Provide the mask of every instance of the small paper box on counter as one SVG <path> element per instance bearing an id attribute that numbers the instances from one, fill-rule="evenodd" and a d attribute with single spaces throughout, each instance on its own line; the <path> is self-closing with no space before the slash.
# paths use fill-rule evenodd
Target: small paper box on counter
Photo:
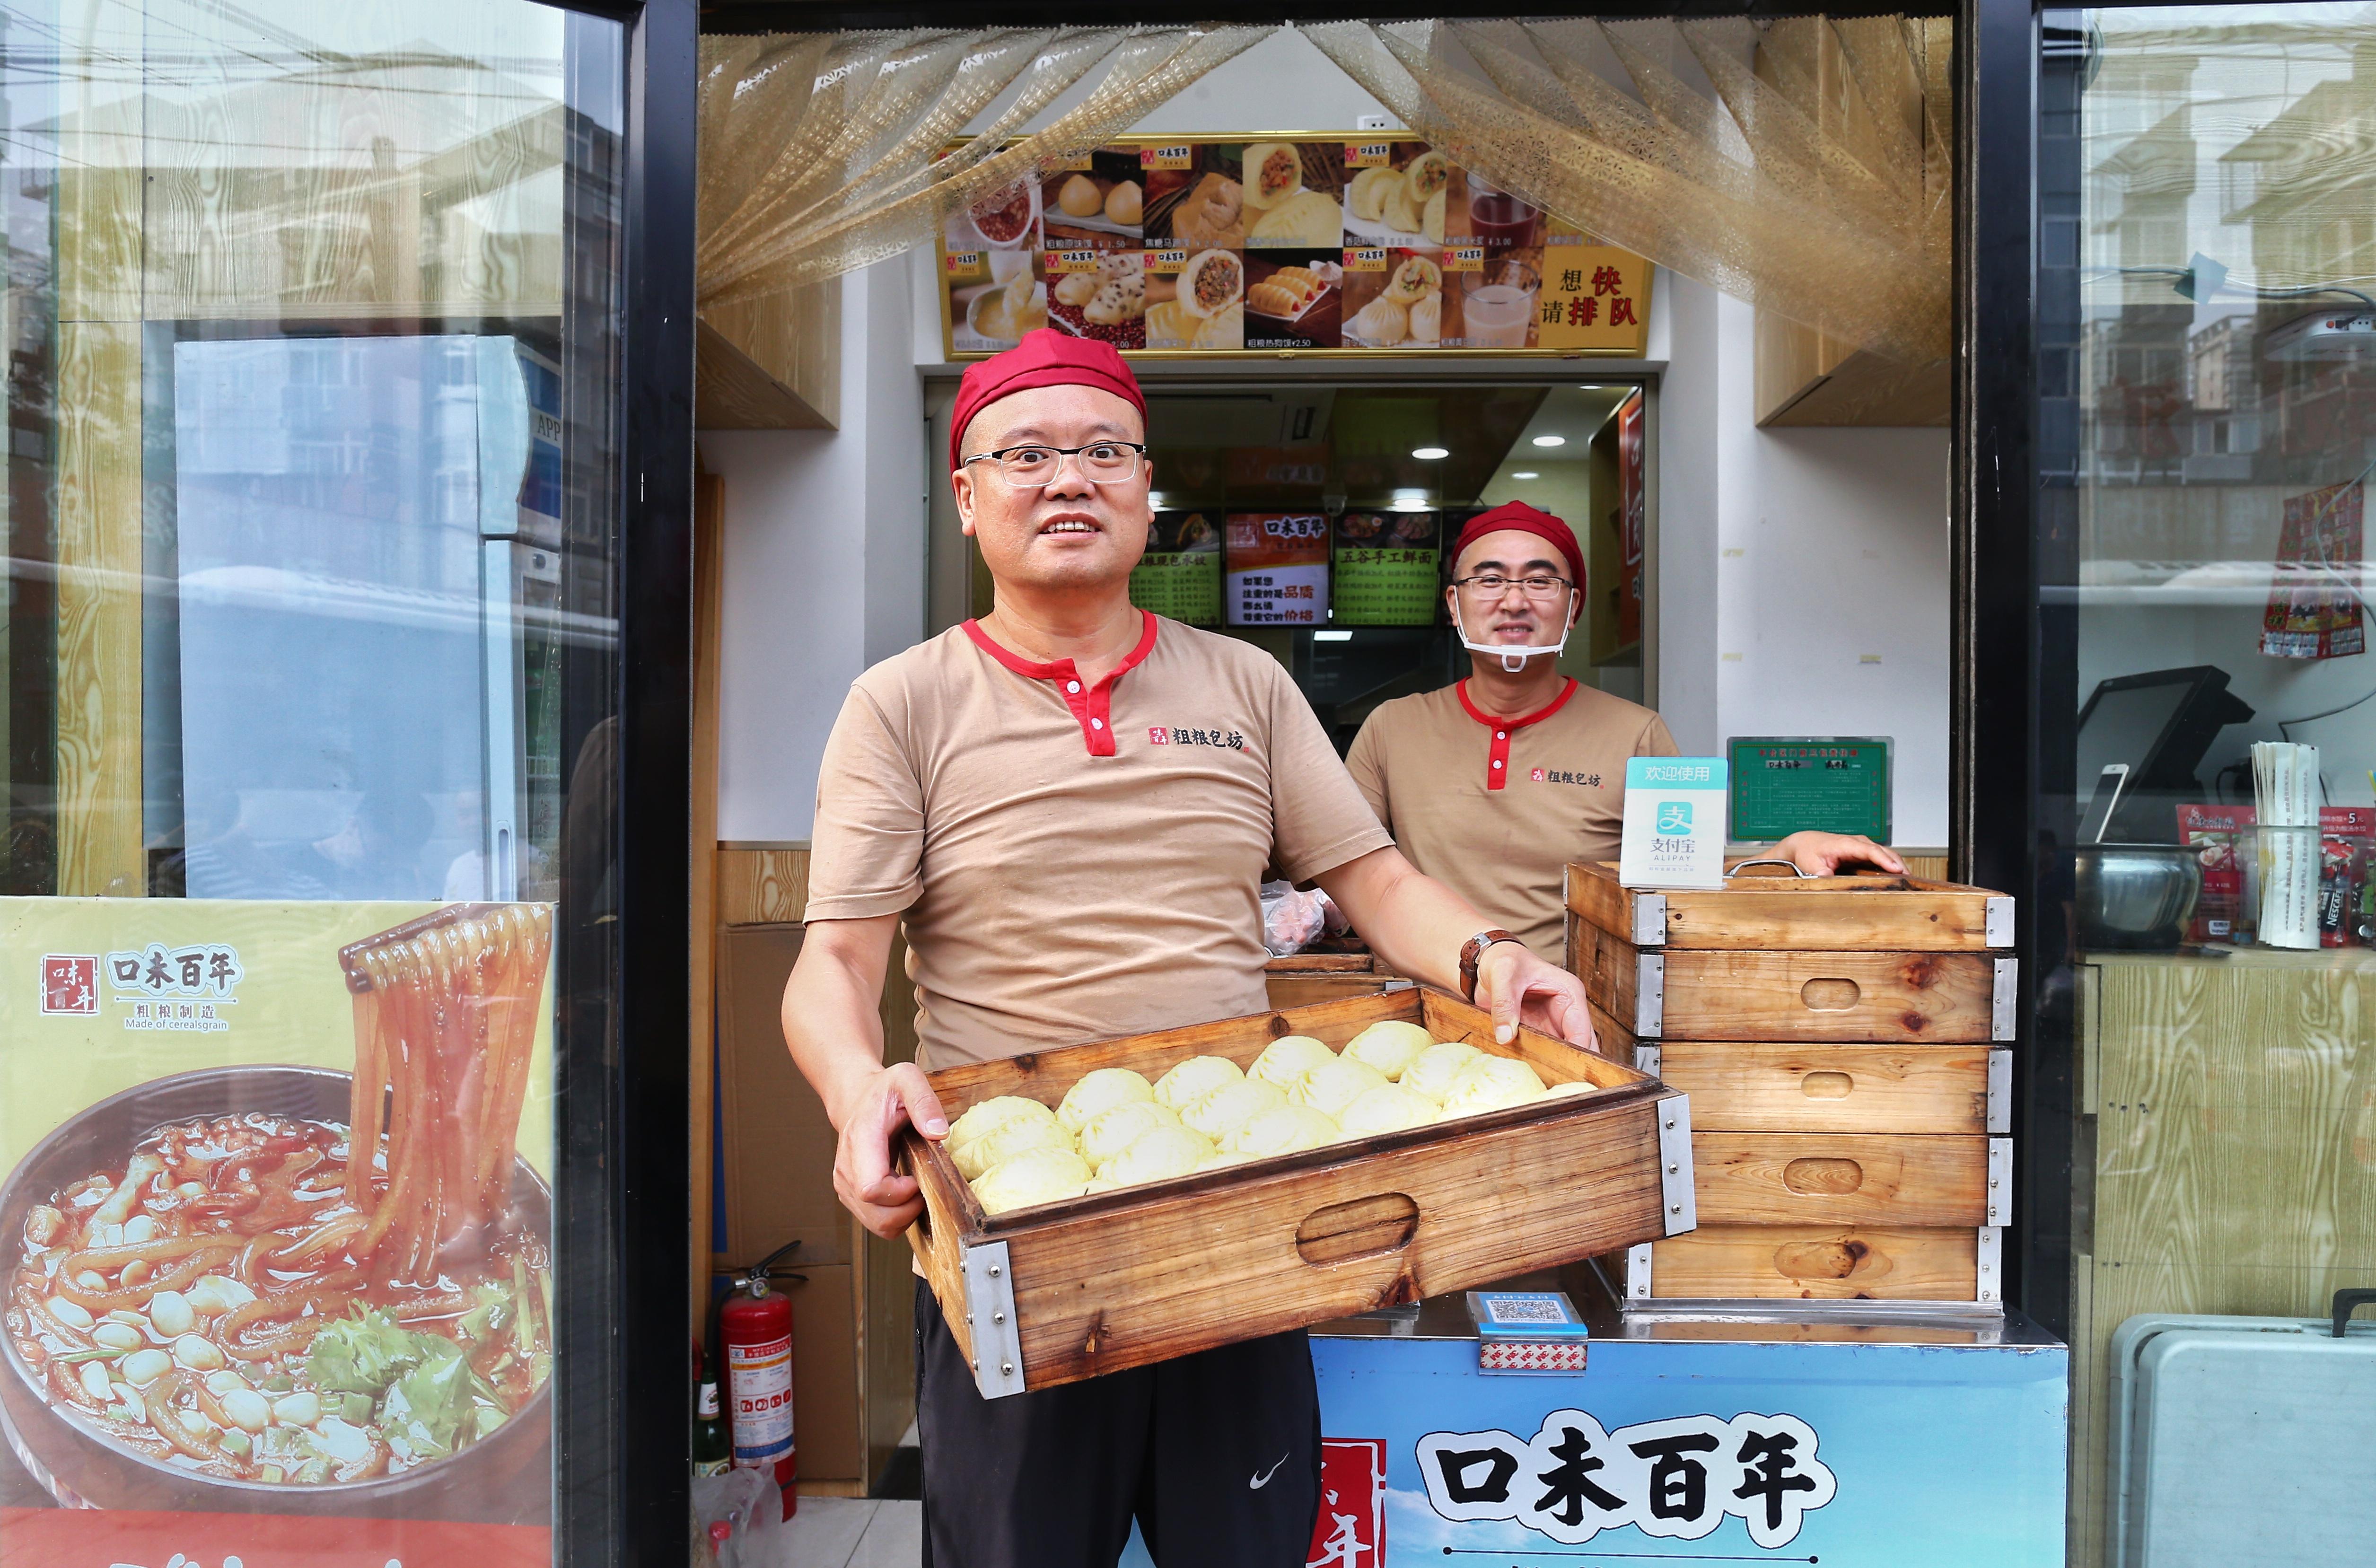
<path id="1" fill-rule="evenodd" d="M 1191 1055 L 1221 1055 L 1245 1067 L 1275 1039 L 1301 1033 L 1339 1048 L 1371 1024 L 1396 1018 L 1532 1066 L 1547 1085 L 1588 1081 L 1595 1089 L 1162 1181 L 988 1216 L 942 1146 L 906 1133 L 900 1160 L 921 1184 L 926 1211 L 909 1236 L 985 1397 L 1043 1388 L 1496 1280 L 1687 1230 L 1693 1222 L 1688 1100 L 1645 1073 L 1529 1029 L 1499 1046 L 1488 1014 L 1443 992 L 1408 987 L 1375 994 L 944 1069 L 930 1078 L 950 1117 L 994 1095 L 1022 1095 L 1052 1106 L 1089 1070 L 1125 1066 L 1153 1078 Z"/>

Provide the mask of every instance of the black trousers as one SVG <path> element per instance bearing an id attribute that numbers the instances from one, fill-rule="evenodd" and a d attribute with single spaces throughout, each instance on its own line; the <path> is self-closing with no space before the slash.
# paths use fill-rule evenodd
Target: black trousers
<path id="1" fill-rule="evenodd" d="M 928 1286 L 916 1285 L 917 1398 L 923 1487 L 923 1568 L 1113 1568 L 1135 1516 L 1157 1568 L 1304 1568 L 1319 1497 L 1321 1457 L 1317 1389 L 1304 1332 L 1283 1334 L 1056 1387 L 986 1401 Z"/>

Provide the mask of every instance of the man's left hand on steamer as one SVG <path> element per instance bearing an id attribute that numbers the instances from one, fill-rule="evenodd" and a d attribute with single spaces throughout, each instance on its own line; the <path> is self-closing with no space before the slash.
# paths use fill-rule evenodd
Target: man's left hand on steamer
<path id="1" fill-rule="evenodd" d="M 1459 955 L 1467 940 L 1491 924 L 1445 885 L 1420 873 L 1396 849 L 1384 848 L 1317 876 L 1318 884 L 1392 970 L 1456 993 L 1460 991 Z M 1582 982 L 1574 975 L 1542 960 L 1518 942 L 1496 942 L 1479 954 L 1475 1002 L 1493 1016 L 1497 1040 L 1508 1044 L 1521 1024 L 1589 1050 L 1598 1050 Z"/>
<path id="2" fill-rule="evenodd" d="M 1809 876 L 1829 876 L 1841 873 L 1842 869 L 1875 868 L 1893 874 L 1904 874 L 1907 867 L 1895 851 L 1862 835 L 1847 835 L 1809 830 L 1788 835 L 1766 853 L 1772 858 L 1787 859 Z"/>

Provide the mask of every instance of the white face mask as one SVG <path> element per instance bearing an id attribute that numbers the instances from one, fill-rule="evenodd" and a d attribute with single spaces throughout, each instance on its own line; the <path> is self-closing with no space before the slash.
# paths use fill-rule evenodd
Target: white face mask
<path id="1" fill-rule="evenodd" d="M 1528 659 L 1547 655 L 1555 657 L 1562 652 L 1573 624 L 1573 614 L 1569 616 L 1557 641 L 1550 645 L 1519 645 L 1486 644 L 1472 640 L 1466 632 L 1458 607 L 1458 594 L 1454 594 L 1452 612 L 1456 632 L 1464 647 L 1472 652 L 1498 657 L 1503 671 L 1515 674 L 1523 671 Z"/>

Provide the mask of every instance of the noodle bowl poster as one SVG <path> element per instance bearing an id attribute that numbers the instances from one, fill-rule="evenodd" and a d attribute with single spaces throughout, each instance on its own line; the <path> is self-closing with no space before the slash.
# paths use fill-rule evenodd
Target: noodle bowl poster
<path id="1" fill-rule="evenodd" d="M 11 1170 L 34 1144 L 80 1110 L 151 1079 L 203 1068 L 281 1063 L 351 1071 L 355 1049 L 352 997 L 338 957 L 340 948 L 438 910 L 437 904 L 0 897 L 0 1174 Z M 551 980 L 541 1001 L 517 1139 L 518 1152 L 550 1180 L 552 1156 Z M 144 962 L 139 982 L 121 985 L 105 968 L 109 954 L 139 953 Z M 227 987 L 214 980 L 215 955 L 228 951 L 238 973 Z M 168 967 L 165 984 L 149 978 L 147 960 L 161 952 Z M 196 977 L 174 956 L 205 954 Z M 89 995 L 72 994 L 87 977 Z"/>
<path id="2" fill-rule="evenodd" d="M 60 1509 L 0 1509 L 0 1568 L 28 1563 L 304 1565 L 540 1562 L 550 1555 L 550 1387 L 552 1367 L 551 911 L 549 906 L 0 898 L 0 1230 L 9 1241 L 0 1411 L 14 1462 Z"/>

